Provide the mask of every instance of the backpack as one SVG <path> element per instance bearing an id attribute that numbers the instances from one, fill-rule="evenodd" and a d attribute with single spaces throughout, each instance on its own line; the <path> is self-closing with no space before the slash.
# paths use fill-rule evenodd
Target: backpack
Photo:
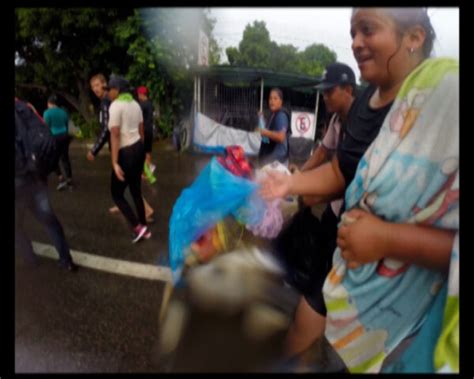
<path id="1" fill-rule="evenodd" d="M 51 172 L 55 170 L 58 164 L 59 156 L 55 140 L 50 130 L 43 120 L 29 104 L 15 98 L 15 160 L 16 176 L 20 176 L 28 174 L 38 175 L 41 178 L 46 178 Z"/>

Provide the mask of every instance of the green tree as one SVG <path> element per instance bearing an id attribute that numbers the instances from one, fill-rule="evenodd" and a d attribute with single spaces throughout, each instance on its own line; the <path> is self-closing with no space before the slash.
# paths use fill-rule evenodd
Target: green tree
<path id="1" fill-rule="evenodd" d="M 279 44 L 271 40 L 266 25 L 263 21 L 254 21 L 253 24 L 248 24 L 244 31 L 242 39 L 237 48 L 229 46 L 226 50 L 227 58 L 230 65 L 252 67 L 265 68 L 277 71 L 291 72 L 304 74 L 312 76 L 321 76 L 325 66 L 336 61 L 337 57 L 336 53 L 324 45 L 314 43 L 301 52 L 294 46 L 290 44 Z"/>
<path id="2" fill-rule="evenodd" d="M 272 63 L 271 68 L 277 71 L 290 72 L 299 72 L 298 67 L 299 60 L 298 56 L 298 52 L 296 47 L 290 44 L 284 45 L 279 45 L 274 42 L 271 44 L 273 45 L 271 61 Z"/>
<path id="3" fill-rule="evenodd" d="M 157 8 L 148 8 L 136 13 L 128 22 L 120 27 L 120 37 L 124 39 L 129 46 L 128 53 L 136 58 L 129 67 L 128 76 L 130 80 L 148 85 L 150 89 L 150 97 L 155 100 L 159 115 L 157 122 L 164 135 L 168 135 L 182 114 L 190 109 L 193 92 L 193 80 L 192 71 L 197 63 L 197 52 L 199 31 L 201 30 L 209 36 L 209 61 L 211 65 L 219 63 L 220 48 L 211 34 L 216 21 L 209 17 L 209 11 L 205 9 Z"/>
<path id="4" fill-rule="evenodd" d="M 300 55 L 300 71 L 312 76 L 320 76 L 324 70 L 325 67 L 330 64 L 336 62 L 337 58 L 336 53 L 324 45 L 315 43 L 307 47 Z"/>
<path id="5" fill-rule="evenodd" d="M 233 61 L 238 65 L 254 67 L 268 68 L 271 64 L 272 52 L 274 48 L 270 39 L 270 36 L 266 26 L 265 22 L 254 21 L 252 25 L 248 24 L 243 33 L 243 38 L 239 44 L 238 51 L 230 49 L 225 50 L 228 54 L 230 50 L 231 57 L 228 56 L 229 61 Z"/>
<path id="6" fill-rule="evenodd" d="M 240 60 L 240 55 L 239 50 L 235 47 L 227 47 L 226 50 L 227 59 L 228 59 L 230 65 L 232 65 L 236 66 L 241 65 Z"/>
<path id="7" fill-rule="evenodd" d="M 85 121 L 90 122 L 94 117 L 89 88 L 89 79 L 92 74 L 102 72 L 107 75 L 114 73 L 126 76 L 133 85 L 147 85 L 150 89 L 150 97 L 155 103 L 159 117 L 158 122 L 165 135 L 169 134 L 177 115 L 185 109 L 189 109 L 192 97 L 192 79 L 191 70 L 197 63 L 197 39 L 199 27 L 210 36 L 210 63 L 219 63 L 219 48 L 211 33 L 216 21 L 209 17 L 209 12 L 203 9 L 153 8 L 136 10 L 132 9 L 46 8 L 17 8 L 16 13 L 16 68 L 15 72 L 16 88 L 19 95 L 38 88 L 45 95 L 54 91 L 64 98 L 80 115 Z"/>
<path id="8" fill-rule="evenodd" d="M 26 90 L 37 89 L 46 94 L 50 92 L 56 92 L 66 100 L 72 108 L 77 110 L 86 121 L 91 121 L 94 117 L 89 91 L 89 77 L 92 71 L 99 69 L 105 71 L 118 70 L 128 63 L 121 56 L 121 47 L 114 44 L 114 28 L 129 16 L 130 11 L 113 9 L 65 8 L 18 8 L 15 13 L 16 21 L 16 63 L 15 78 L 17 90 L 20 94 Z"/>

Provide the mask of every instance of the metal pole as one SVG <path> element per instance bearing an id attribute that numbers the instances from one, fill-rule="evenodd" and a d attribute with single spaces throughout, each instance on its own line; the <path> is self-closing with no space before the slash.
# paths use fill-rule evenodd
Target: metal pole
<path id="1" fill-rule="evenodd" d="M 318 114 L 319 104 L 319 100 L 320 94 L 318 89 L 316 96 L 315 114 L 315 123 L 314 127 L 315 131 L 314 133 L 315 133 L 313 138 L 317 137 L 316 136 L 317 128 Z"/>
<path id="2" fill-rule="evenodd" d="M 263 77 L 261 77 L 261 81 L 260 85 L 261 83 L 260 98 L 260 112 L 264 111 L 263 110 L 263 100 L 264 84 Z"/>

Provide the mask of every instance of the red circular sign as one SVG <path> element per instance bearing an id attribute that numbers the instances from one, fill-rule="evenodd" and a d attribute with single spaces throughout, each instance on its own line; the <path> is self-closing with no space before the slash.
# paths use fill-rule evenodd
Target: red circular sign
<path id="1" fill-rule="evenodd" d="M 302 135 L 306 133 L 306 132 L 310 130 L 311 126 L 310 118 L 307 115 L 303 114 L 301 115 L 299 115 L 296 119 L 296 130 Z"/>

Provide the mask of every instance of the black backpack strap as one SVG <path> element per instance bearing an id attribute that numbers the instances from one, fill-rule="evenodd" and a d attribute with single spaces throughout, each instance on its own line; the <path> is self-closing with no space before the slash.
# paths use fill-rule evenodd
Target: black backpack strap
<path id="1" fill-rule="evenodd" d="M 29 158 L 31 157 L 35 159 L 30 142 L 28 136 L 28 124 L 25 120 L 27 112 L 32 112 L 32 110 L 23 102 L 19 100 L 15 100 L 15 126 L 17 133 L 18 131 L 18 136 L 21 141 L 22 149 L 24 153 L 25 157 Z"/>

